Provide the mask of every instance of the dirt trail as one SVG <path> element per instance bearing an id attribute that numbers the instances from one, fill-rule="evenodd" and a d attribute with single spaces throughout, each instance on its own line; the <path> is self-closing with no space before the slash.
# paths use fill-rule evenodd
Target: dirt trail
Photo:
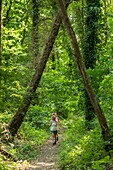
<path id="1" fill-rule="evenodd" d="M 28 170 L 58 170 L 57 166 L 58 154 L 59 146 L 61 142 L 62 138 L 61 140 L 62 137 L 61 136 L 63 135 L 59 134 L 59 140 L 56 145 L 52 145 L 52 140 L 51 138 L 44 144 L 40 150 L 39 155 L 37 159 L 38 160 L 33 161 L 30 166 Z"/>

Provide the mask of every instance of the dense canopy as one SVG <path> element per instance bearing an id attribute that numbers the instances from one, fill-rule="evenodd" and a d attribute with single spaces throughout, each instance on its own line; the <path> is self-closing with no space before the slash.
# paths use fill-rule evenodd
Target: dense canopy
<path id="1" fill-rule="evenodd" d="M 113 80 L 113 2 L 104 0 L 59 0 L 55 1 L 47 0 L 5 0 L 0 3 L 0 90 L 0 168 L 10 170 L 19 168 L 18 160 L 22 160 L 28 166 L 34 158 L 40 154 L 39 149 L 51 136 L 49 128 L 50 126 L 51 113 L 56 112 L 60 119 L 61 125 L 60 127 L 62 139 L 57 153 L 58 158 L 57 162 L 59 170 L 61 169 L 70 170 L 74 169 L 81 170 L 108 170 L 113 167 L 112 163 L 113 139 L 113 123 L 112 119 L 113 113 L 113 102 L 112 98 L 113 88 L 112 89 Z"/>

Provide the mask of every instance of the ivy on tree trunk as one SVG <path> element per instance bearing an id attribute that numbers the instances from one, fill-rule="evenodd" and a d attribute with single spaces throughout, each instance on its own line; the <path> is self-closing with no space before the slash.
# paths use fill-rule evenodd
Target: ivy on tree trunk
<path id="1" fill-rule="evenodd" d="M 86 3 L 86 11 L 85 24 L 85 28 L 83 41 L 82 46 L 83 55 L 85 63 L 86 69 L 94 69 L 95 67 L 98 56 L 98 43 L 100 42 L 99 39 L 99 34 L 101 30 L 101 29 L 99 30 L 101 22 L 99 24 L 99 22 L 101 15 L 101 8 L 100 1 L 96 0 L 87 0 Z M 90 128 L 90 123 L 94 117 L 95 116 L 95 112 L 91 103 L 88 95 L 86 91 L 85 92 L 85 113 L 86 125 L 89 130 Z"/>

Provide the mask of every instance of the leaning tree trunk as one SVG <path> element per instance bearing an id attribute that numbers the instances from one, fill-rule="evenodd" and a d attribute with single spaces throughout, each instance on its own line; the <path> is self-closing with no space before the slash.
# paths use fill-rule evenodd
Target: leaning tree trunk
<path id="1" fill-rule="evenodd" d="M 83 61 L 79 48 L 77 41 L 77 39 L 72 27 L 69 19 L 65 8 L 64 7 L 65 2 L 61 0 L 57 0 L 56 2 L 58 3 L 59 8 L 62 19 L 67 30 L 68 34 L 70 38 L 71 43 L 73 48 L 75 58 L 79 69 L 82 76 L 85 88 L 86 89 L 92 104 L 94 108 L 96 115 L 97 113 L 98 121 L 99 121 L 102 132 L 102 133 L 104 140 L 109 140 L 110 138 L 110 134 L 106 119 L 102 110 L 101 109 L 98 101 L 95 94 L 88 77 L 86 73 L 86 69 L 84 64 Z"/>
<path id="2" fill-rule="evenodd" d="M 9 124 L 8 129 L 9 127 L 10 132 L 13 137 L 17 134 L 17 132 L 21 125 L 27 112 L 31 102 L 34 97 L 34 95 L 38 86 L 42 75 L 44 70 L 49 57 L 50 53 L 52 49 L 57 35 L 59 30 L 60 25 L 62 21 L 61 22 L 61 18 L 59 12 L 56 16 L 56 18 L 53 25 L 51 33 L 45 46 L 45 48 L 42 56 L 40 60 L 40 62 L 39 62 L 34 75 L 27 91 L 23 99 L 23 103 L 22 104 L 15 115 L 14 116 Z M 69 0 L 67 0 L 67 5 L 65 6 L 69 6 L 68 5 Z"/>

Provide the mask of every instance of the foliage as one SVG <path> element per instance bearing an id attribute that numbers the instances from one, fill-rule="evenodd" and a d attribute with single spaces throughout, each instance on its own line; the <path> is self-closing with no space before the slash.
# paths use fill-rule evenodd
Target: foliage
<path id="1" fill-rule="evenodd" d="M 44 107 L 48 107 L 47 108 L 50 112 L 55 111 L 59 114 L 59 116 L 67 117 L 68 116 L 68 112 L 74 109 L 74 111 L 76 106 L 76 108 L 79 107 L 77 106 L 82 104 L 82 92 L 78 94 L 78 91 L 83 88 L 79 81 L 74 81 L 65 76 L 65 72 L 62 71 L 62 72 L 55 70 L 44 74 L 41 83 L 41 85 L 38 92 L 39 92 L 40 95 L 38 99 L 39 101 L 39 106 L 40 104 L 42 105 L 45 103 Z M 44 93 L 43 91 L 44 88 Z M 80 99 L 81 97 L 81 101 Z"/>
<path id="2" fill-rule="evenodd" d="M 17 136 L 15 138 L 13 144 L 11 141 L 8 145 L 7 141 L 6 143 L 2 143 L 4 141 L 1 141 L 1 147 L 5 150 L 6 150 L 6 152 L 10 153 L 15 160 L 19 160 L 16 162 L 12 161 L 14 160 L 9 159 L 6 157 L 2 155 L 1 154 L 1 158 L 0 167 L 4 167 L 4 169 L 9 170 L 9 169 L 13 170 L 15 166 L 16 170 L 17 169 L 22 166 L 24 169 L 24 167 L 28 167 L 29 163 L 28 161 L 29 161 L 35 158 L 38 154 L 40 148 L 42 144 L 46 141 L 49 136 L 49 131 L 48 129 L 48 134 L 46 130 L 36 129 L 33 127 L 27 122 L 25 122 L 20 129 Z"/>
<path id="3" fill-rule="evenodd" d="M 74 117 L 67 122 L 65 122 L 65 123 L 67 127 L 64 134 L 64 139 L 60 147 L 59 156 L 59 160 L 58 164 L 60 169 L 64 169 L 66 170 L 70 169 L 85 170 L 94 170 L 98 169 L 100 170 L 105 169 L 105 168 L 109 162 L 110 164 L 110 158 L 104 150 L 104 145 L 103 140 L 101 137 L 99 127 L 97 121 L 93 122 L 95 128 L 88 132 L 85 127 L 84 118 L 77 115 L 78 116 L 72 116 Z"/>
<path id="4" fill-rule="evenodd" d="M 25 159 L 29 160 L 35 158 L 37 155 L 41 145 L 46 141 L 49 136 L 49 135 L 50 134 L 45 131 L 47 130 L 37 129 L 33 127 L 32 128 L 32 124 L 30 124 L 27 122 L 25 122 L 22 126 L 19 133 L 20 139 L 17 138 L 15 141 L 15 147 L 17 151 L 16 150 L 18 157 L 18 159 L 27 160 Z"/>
<path id="5" fill-rule="evenodd" d="M 49 123 L 51 114 L 54 110 L 63 120 L 65 117 L 65 122 L 63 126 L 67 128 L 64 134 L 64 140 L 60 146 L 59 157 L 59 168 L 67 170 L 71 169 L 86 170 L 102 170 L 106 168 L 107 164 L 110 165 L 113 161 L 105 151 L 103 141 L 101 137 L 100 128 L 96 119 L 96 117 L 92 122 L 92 131 L 87 131 L 85 127 L 84 116 L 84 105 L 85 99 L 83 93 L 84 93 L 82 80 L 77 68 L 68 36 L 63 25 L 61 25 L 55 44 L 42 77 L 34 99 L 30 107 L 26 117 L 14 141 L 8 144 L 6 141 L 5 145 L 0 139 L 0 145 L 8 152 L 18 160 L 22 160 L 23 164 L 29 164 L 26 160 L 30 161 L 36 157 L 39 151 L 40 146 L 46 141 L 49 136 Z M 3 10 L 2 14 L 3 18 L 2 39 L 2 65 L 1 69 L 2 73 L 1 79 L 0 100 L 0 133 L 3 133 L 1 128 L 4 123 L 8 124 L 22 101 L 23 96 L 25 93 L 34 72 L 32 45 L 32 8 L 31 1 L 23 0 L 9 1 L 3 1 Z M 86 13 L 85 3 L 81 5 L 81 1 L 75 1 L 69 6 L 68 12 L 72 25 L 77 34 L 77 38 L 81 47 L 83 45 L 90 59 L 92 59 L 91 56 L 96 58 L 95 64 L 95 68 L 86 70 L 91 80 L 94 89 L 96 93 L 106 117 L 112 134 L 113 134 L 113 120 L 112 122 L 113 102 L 112 98 L 113 94 L 113 90 L 112 86 L 113 82 L 113 16 L 113 6 L 107 3 L 106 10 L 100 5 L 104 2 L 102 1 L 98 4 L 93 3 L 93 7 L 89 7 L 89 14 L 88 16 Z M 56 14 L 56 3 L 50 0 L 49 1 L 45 0 L 45 1 L 40 0 L 39 13 L 39 54 L 41 57 L 46 40 L 51 29 L 52 23 Z M 16 163 L 2 155 L 0 155 L 0 169 L 7 170 L 17 168 L 18 170 L 21 163 Z M 94 45 L 97 43 L 96 49 L 91 47 L 88 50 L 88 45 L 85 41 L 81 41 L 83 37 L 85 28 L 85 30 L 87 40 L 90 36 L 92 41 L 94 26 L 96 29 L 96 33 Z M 90 14 L 93 19 L 94 12 L 98 14 L 97 18 L 95 18 L 95 22 L 92 22 L 90 26 L 91 30 L 89 32 L 83 25 L 86 18 L 88 23 L 88 20 Z"/>

